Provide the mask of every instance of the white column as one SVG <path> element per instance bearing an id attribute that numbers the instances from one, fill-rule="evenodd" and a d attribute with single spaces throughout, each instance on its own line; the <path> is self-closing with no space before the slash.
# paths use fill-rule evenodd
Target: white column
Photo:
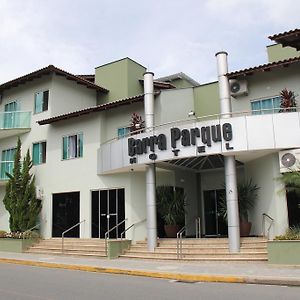
<path id="1" fill-rule="evenodd" d="M 240 252 L 240 238 L 239 215 L 238 201 L 237 182 L 236 175 L 235 156 L 231 155 L 232 156 L 224 156 L 225 179 L 227 208 L 228 226 L 229 248 L 229 252 Z M 231 105 L 231 99 L 229 81 L 226 75 L 228 73 L 227 52 L 219 52 L 216 54 L 217 62 L 218 76 L 221 118 L 230 118 L 232 110 Z"/>
<path id="2" fill-rule="evenodd" d="M 155 163 L 146 166 L 146 191 L 147 213 L 147 241 L 148 251 L 154 251 L 157 244 L 157 235 L 156 196 L 156 182 Z M 145 122 L 146 132 L 152 132 L 154 125 L 154 93 L 153 78 L 154 74 L 150 72 L 146 72 L 144 75 L 144 108 Z"/>

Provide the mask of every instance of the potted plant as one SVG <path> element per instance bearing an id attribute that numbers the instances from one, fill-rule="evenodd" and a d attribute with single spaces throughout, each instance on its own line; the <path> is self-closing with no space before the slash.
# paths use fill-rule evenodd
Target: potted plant
<path id="1" fill-rule="evenodd" d="M 259 187 L 255 184 L 249 179 L 244 182 L 238 183 L 237 189 L 238 191 L 238 204 L 239 208 L 240 230 L 240 234 L 243 238 L 243 236 L 249 236 L 251 229 L 253 223 L 249 222 L 248 215 L 249 210 L 253 207 L 258 197 L 258 193 Z M 227 222 L 227 207 L 226 198 L 225 194 L 221 198 L 219 212 L 223 217 Z"/>
<path id="2" fill-rule="evenodd" d="M 285 88 L 280 93 L 281 98 L 280 103 L 280 108 L 279 112 L 295 112 L 296 110 L 296 106 L 297 106 L 295 98 L 296 97 L 294 93 L 295 92 L 289 91 Z"/>
<path id="3" fill-rule="evenodd" d="M 157 198 L 157 202 L 158 212 L 164 221 L 164 229 L 167 237 L 176 237 L 177 232 L 180 230 L 181 226 L 183 226 L 185 222 L 185 198 L 184 189 L 176 187 L 168 186 L 160 186 L 156 188 Z"/>

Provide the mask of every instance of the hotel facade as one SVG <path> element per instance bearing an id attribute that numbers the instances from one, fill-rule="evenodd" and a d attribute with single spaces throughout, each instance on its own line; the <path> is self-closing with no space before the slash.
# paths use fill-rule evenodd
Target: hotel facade
<path id="1" fill-rule="evenodd" d="M 52 65 L 0 85 L 1 109 L 0 149 L 1 153 L 0 210 L 0 229 L 9 231 L 9 216 L 3 204 L 7 179 L 6 172 L 12 172 L 17 137 L 21 139 L 23 156 L 29 148 L 33 161 L 33 172 L 36 176 L 37 196 L 42 200 L 41 231 L 43 238 L 60 237 L 64 231 L 77 223 L 81 224 L 68 233 L 69 237 L 86 238 L 104 238 L 106 232 L 124 220 L 122 224 L 110 233 L 111 238 L 118 237 L 129 226 L 135 224 L 126 234 L 126 238 L 135 241 L 147 239 L 150 252 L 155 246 L 156 237 L 160 235 L 159 225 L 156 219 L 155 187 L 164 185 L 183 188 L 186 196 L 185 224 L 187 228 L 185 236 L 196 236 L 195 219 L 200 220 L 200 233 L 202 237 L 220 237 L 229 235 L 232 251 L 239 251 L 238 246 L 239 227 L 236 189 L 237 183 L 250 180 L 259 187 L 259 197 L 249 215 L 252 226 L 250 234 L 254 236 L 262 235 L 264 226 L 268 226 L 269 219 L 264 219 L 264 214 L 274 219 L 268 238 L 281 234 L 289 227 L 300 223 L 300 200 L 294 195 L 286 193 L 279 176 L 288 169 L 282 156 L 289 153 L 297 159 L 297 150 L 300 146 L 300 117 L 297 107 L 284 113 L 280 107 L 280 92 L 285 89 L 294 92 L 297 101 L 300 91 L 300 46 L 299 29 L 269 37 L 276 43 L 267 47 L 268 60 L 266 64 L 234 72 L 226 72 L 226 53 L 217 54 L 219 81 L 200 84 L 182 72 L 153 80 L 153 74 L 129 57 L 97 67 L 94 75 L 73 75 Z M 220 196 L 225 189 L 226 193 L 229 216 L 227 224 L 220 216 L 219 210 Z M 144 126 L 132 128 L 131 120 L 134 114 L 146 122 Z"/>

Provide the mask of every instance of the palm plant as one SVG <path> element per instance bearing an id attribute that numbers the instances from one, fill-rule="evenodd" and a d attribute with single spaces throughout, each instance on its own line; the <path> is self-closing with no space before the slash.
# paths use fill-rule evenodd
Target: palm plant
<path id="1" fill-rule="evenodd" d="M 280 178 L 282 182 L 283 182 L 285 186 L 285 190 L 288 192 L 294 192 L 298 195 L 300 195 L 300 172 L 296 171 L 293 171 L 289 172 L 283 173 L 281 177 Z"/>
<path id="2" fill-rule="evenodd" d="M 184 189 L 180 188 L 175 188 L 171 186 L 158 186 L 156 189 L 158 211 L 164 221 L 166 225 L 180 225 L 184 224 L 185 220 L 185 198 Z"/>
<path id="3" fill-rule="evenodd" d="M 288 91 L 285 87 L 280 93 L 281 99 L 280 108 L 281 108 L 279 112 L 287 112 L 296 111 L 296 103 L 295 96 L 294 92 L 290 91 Z"/>
<path id="4" fill-rule="evenodd" d="M 238 193 L 239 218 L 241 222 L 248 222 L 248 214 L 249 210 L 253 207 L 258 197 L 258 195 L 259 187 L 251 181 L 253 180 L 251 179 L 247 180 L 247 181 L 239 183 L 237 187 Z M 227 220 L 227 210 L 226 195 L 224 194 L 220 201 L 219 206 L 219 212 L 224 219 Z"/>

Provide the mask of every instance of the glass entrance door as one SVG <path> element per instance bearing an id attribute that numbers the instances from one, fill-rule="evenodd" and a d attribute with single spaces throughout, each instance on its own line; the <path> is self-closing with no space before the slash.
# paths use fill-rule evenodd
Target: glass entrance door
<path id="1" fill-rule="evenodd" d="M 92 238 L 105 238 L 105 233 L 114 227 L 119 223 L 124 220 L 125 216 L 125 189 L 111 189 L 107 190 L 92 191 Z M 125 223 L 124 223 L 109 233 L 109 238 L 116 238 L 121 236 L 121 234 L 125 229 Z"/>
<path id="2" fill-rule="evenodd" d="M 205 236 L 225 236 L 228 234 L 228 230 L 227 225 L 223 218 L 222 217 L 219 212 L 221 197 L 225 194 L 225 190 L 221 189 L 219 190 L 210 190 L 204 191 L 204 203 L 205 225 Z"/>

